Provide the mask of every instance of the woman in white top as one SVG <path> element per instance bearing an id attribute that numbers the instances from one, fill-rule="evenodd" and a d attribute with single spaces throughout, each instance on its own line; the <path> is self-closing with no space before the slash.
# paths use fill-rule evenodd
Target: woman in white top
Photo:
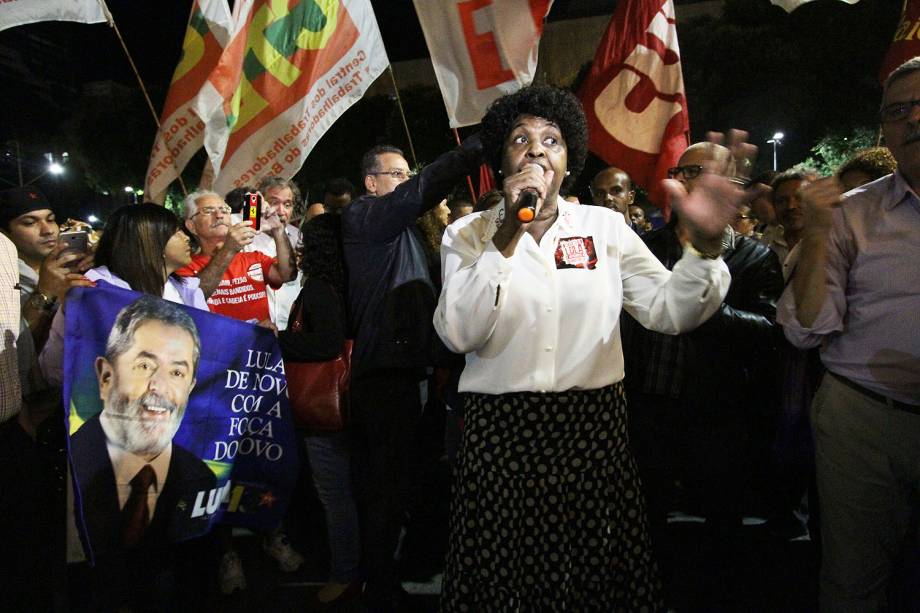
<path id="1" fill-rule="evenodd" d="M 445 612 L 495 610 L 650 611 L 662 608 L 659 585 L 649 547 L 643 501 L 627 439 L 619 317 L 624 308 L 648 329 L 675 334 L 693 329 L 714 314 L 729 287 L 729 272 L 720 258 L 722 231 L 734 217 L 742 190 L 713 173 L 690 198 L 678 185 L 669 184 L 673 203 L 689 227 L 692 244 L 672 272 L 666 270 L 620 216 L 604 208 L 567 203 L 559 193 L 581 171 L 587 151 L 587 128 L 580 104 L 570 93 L 545 86 L 532 86 L 493 102 L 483 121 L 483 155 L 503 182 L 504 200 L 490 210 L 465 217 L 447 228 L 442 244 L 443 288 L 433 323 L 448 347 L 467 356 L 459 390 L 466 393 L 464 438 L 460 452 L 442 604 Z M 527 224 L 516 215 L 528 190 L 536 195 L 535 217 Z"/>
<path id="2" fill-rule="evenodd" d="M 94 267 L 83 275 L 92 282 L 104 281 L 115 286 L 158 296 L 171 301 L 206 310 L 207 303 L 195 277 L 178 277 L 174 272 L 191 261 L 190 238 L 183 230 L 177 217 L 165 207 L 151 203 L 127 205 L 115 210 L 107 220 L 94 257 Z M 62 381 L 63 339 L 65 328 L 64 309 L 59 309 L 53 321 L 49 339 L 40 356 L 40 364 L 47 381 L 59 386 Z"/>

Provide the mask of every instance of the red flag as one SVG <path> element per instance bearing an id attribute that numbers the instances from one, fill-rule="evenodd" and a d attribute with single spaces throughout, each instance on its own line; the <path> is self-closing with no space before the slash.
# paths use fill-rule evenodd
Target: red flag
<path id="1" fill-rule="evenodd" d="M 904 0 L 901 19 L 893 37 L 891 45 L 883 61 L 878 80 L 883 84 L 890 73 L 904 62 L 920 54 L 920 0 Z"/>
<path id="2" fill-rule="evenodd" d="M 685 98 L 672 0 L 619 0 L 607 31 L 598 48 L 591 71 L 579 94 L 588 119 L 590 150 L 607 162 L 625 170 L 636 184 L 644 186 L 648 191 L 651 202 L 662 208 L 666 208 L 666 198 L 661 185 L 669 167 L 674 166 L 688 143 L 689 121 Z"/>
<path id="3" fill-rule="evenodd" d="M 483 163 L 480 168 L 478 197 L 482 197 L 486 193 L 495 189 L 496 189 L 495 182 L 492 172 L 488 164 Z"/>

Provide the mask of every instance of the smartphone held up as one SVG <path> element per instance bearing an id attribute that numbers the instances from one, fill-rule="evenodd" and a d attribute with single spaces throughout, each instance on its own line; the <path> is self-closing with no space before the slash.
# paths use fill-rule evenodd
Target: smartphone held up
<path id="1" fill-rule="evenodd" d="M 243 197 L 243 203 L 242 212 L 244 221 L 252 221 L 252 228 L 258 231 L 260 229 L 262 213 L 263 199 L 261 193 L 255 192 L 247 192 Z"/>

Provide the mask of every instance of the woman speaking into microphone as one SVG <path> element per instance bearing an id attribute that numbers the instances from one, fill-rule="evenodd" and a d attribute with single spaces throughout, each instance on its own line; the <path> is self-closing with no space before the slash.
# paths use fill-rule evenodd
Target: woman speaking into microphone
<path id="1" fill-rule="evenodd" d="M 466 394 L 464 434 L 456 477 L 442 605 L 445 612 L 498 610 L 653 611 L 662 607 L 635 465 L 628 448 L 619 319 L 623 308 L 648 329 L 675 335 L 693 329 L 716 312 L 729 286 L 729 271 L 720 258 L 723 228 L 734 218 L 743 191 L 724 177 L 708 172 L 690 197 L 676 181 L 668 184 L 674 206 L 690 230 L 690 243 L 672 273 L 665 269 L 619 215 L 604 208 L 567 203 L 558 193 L 581 172 L 587 151 L 586 119 L 579 103 L 571 93 L 545 86 L 531 86 L 493 102 L 482 122 L 483 155 L 502 181 L 504 200 L 490 210 L 468 216 L 447 228 L 442 245 L 444 284 L 433 323 L 448 347 L 467 356 L 459 387 Z M 740 143 L 732 150 L 743 155 L 755 148 Z M 534 201 L 533 215 L 518 210 Z"/>

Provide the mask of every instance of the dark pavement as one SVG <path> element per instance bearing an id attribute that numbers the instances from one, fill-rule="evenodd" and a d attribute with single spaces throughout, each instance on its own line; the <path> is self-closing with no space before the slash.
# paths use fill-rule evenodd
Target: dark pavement
<path id="1" fill-rule="evenodd" d="M 672 571 L 666 581 L 670 608 L 679 611 L 775 611 L 792 612 L 817 610 L 817 563 L 814 545 L 808 540 L 790 541 L 771 535 L 766 525 L 747 525 L 736 530 L 732 536 L 710 534 L 705 524 L 688 517 L 683 521 L 672 521 L 668 526 L 668 536 L 674 546 L 664 563 Z M 261 551 L 260 539 L 249 534 L 237 536 L 236 542 L 242 558 L 248 584 L 247 589 L 215 602 L 215 611 L 306 611 L 309 597 L 324 583 L 328 554 L 324 533 L 322 510 L 308 492 L 291 509 L 290 539 L 308 560 L 303 569 L 291 574 L 280 573 L 272 560 Z M 448 472 L 446 460 L 429 465 L 418 486 L 412 521 L 404 542 L 402 564 L 403 587 L 410 595 L 407 611 L 429 612 L 436 611 L 447 536 Z M 356 603 L 337 609 L 346 612 L 362 610 Z"/>

